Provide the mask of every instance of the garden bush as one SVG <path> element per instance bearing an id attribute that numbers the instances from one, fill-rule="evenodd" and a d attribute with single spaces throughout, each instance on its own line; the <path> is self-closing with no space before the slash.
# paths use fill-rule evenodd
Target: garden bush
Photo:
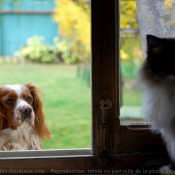
<path id="1" fill-rule="evenodd" d="M 58 59 L 64 62 L 65 63 L 71 64 L 76 63 L 80 61 L 77 57 L 76 51 L 75 53 L 72 49 L 73 42 L 72 44 L 71 39 L 70 41 L 65 39 L 60 39 L 59 37 L 55 37 L 54 40 L 54 44 L 59 54 L 58 55 Z"/>
<path id="2" fill-rule="evenodd" d="M 29 61 L 37 63 L 54 63 L 58 62 L 58 57 L 57 59 L 56 52 L 54 46 L 48 45 L 43 42 L 45 38 L 42 36 L 32 36 L 34 37 L 30 37 L 27 41 L 27 44 L 21 48 L 16 52 L 15 51 L 15 56 L 22 58 L 23 58 L 27 61 Z"/>

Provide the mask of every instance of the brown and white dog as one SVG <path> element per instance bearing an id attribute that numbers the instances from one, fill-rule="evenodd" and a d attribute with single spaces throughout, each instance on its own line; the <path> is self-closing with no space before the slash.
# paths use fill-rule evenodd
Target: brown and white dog
<path id="1" fill-rule="evenodd" d="M 0 88 L 0 150 L 37 150 L 41 149 L 40 140 L 46 137 L 50 138 L 51 136 L 50 132 L 45 122 L 45 118 L 42 107 L 42 103 L 38 95 L 39 89 L 34 85 L 30 83 L 24 85 L 18 85 L 20 84 L 12 85 L 5 85 Z"/>

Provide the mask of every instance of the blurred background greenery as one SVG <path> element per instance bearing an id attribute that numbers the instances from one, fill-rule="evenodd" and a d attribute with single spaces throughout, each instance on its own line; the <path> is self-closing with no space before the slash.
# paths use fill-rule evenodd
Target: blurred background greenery
<path id="1" fill-rule="evenodd" d="M 31 82 L 38 85 L 42 90 L 44 94 L 42 98 L 46 115 L 47 122 L 54 137 L 51 139 L 43 141 L 43 148 L 46 149 L 69 148 L 84 148 L 91 147 L 91 85 L 90 81 L 91 71 L 91 56 L 90 33 L 90 0 L 55 0 L 55 7 L 52 16 L 54 21 L 58 23 L 58 36 L 53 39 L 53 45 L 44 43 L 45 36 L 32 36 L 14 53 L 13 57 L 0 57 L 0 85 L 6 84 L 23 83 Z M 131 0 L 120 0 L 120 51 L 121 85 L 122 89 L 121 100 L 121 117 L 122 121 L 143 121 L 140 111 L 142 96 L 136 85 L 137 74 L 144 57 L 141 38 L 139 32 L 135 1 Z M 21 0 L 17 0 L 19 4 Z"/>

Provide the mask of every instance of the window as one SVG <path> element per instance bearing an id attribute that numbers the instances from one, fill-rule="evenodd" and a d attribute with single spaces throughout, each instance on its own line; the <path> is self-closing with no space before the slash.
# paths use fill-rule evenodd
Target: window
<path id="1" fill-rule="evenodd" d="M 91 66 L 90 61 L 91 56 L 90 47 L 90 2 L 82 0 L 26 0 L 2 0 L 0 15 L 0 42 L 4 43 L 0 46 L 0 58 L 1 70 L 0 81 L 0 85 L 9 84 L 24 84 L 30 82 L 40 87 L 44 94 L 41 96 L 46 117 L 46 121 L 54 138 L 43 140 L 42 145 L 43 149 L 91 148 L 91 88 L 89 83 Z M 66 64 L 72 62 L 78 64 Z M 80 60 L 79 65 L 77 62 Z"/>
<path id="2" fill-rule="evenodd" d="M 28 154 L 32 154 L 32 157 L 25 156 L 9 158 L 11 157 L 3 157 L 3 152 L 0 161 L 2 169 L 10 171 L 11 170 L 18 171 L 19 169 L 25 171 L 29 170 L 35 173 L 40 172 L 53 173 L 59 172 L 66 173 L 70 172 L 75 173 L 87 173 L 91 174 L 98 173 L 117 173 L 121 173 L 120 170 L 126 170 L 126 173 L 133 173 L 130 171 L 138 169 L 146 160 L 164 155 L 165 151 L 160 138 L 158 135 L 153 135 L 149 130 L 148 126 L 140 124 L 138 125 L 120 125 L 119 112 L 119 42 L 119 7 L 118 0 L 91 0 L 91 7 L 92 41 L 92 151 L 77 150 L 71 151 L 68 155 L 54 154 L 50 151 L 37 151 L 27 152 Z M 34 155 L 41 154 L 38 156 Z"/>
<path id="3" fill-rule="evenodd" d="M 132 0 L 120 0 L 120 73 L 121 81 L 120 85 L 121 89 L 120 114 L 120 118 L 121 122 L 128 123 L 141 123 L 146 122 L 146 121 L 142 112 L 141 105 L 142 107 L 142 92 L 137 82 L 138 72 L 144 59 L 144 52 L 143 50 L 138 21 L 136 1 Z"/>

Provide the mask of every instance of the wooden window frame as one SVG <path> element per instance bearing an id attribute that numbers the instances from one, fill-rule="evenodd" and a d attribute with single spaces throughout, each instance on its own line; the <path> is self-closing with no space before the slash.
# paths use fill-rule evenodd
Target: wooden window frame
<path id="1" fill-rule="evenodd" d="M 165 148 L 159 135 L 155 135 L 151 133 L 148 125 L 140 124 L 121 125 L 119 117 L 119 98 L 120 94 L 119 83 L 119 0 L 91 0 L 91 31 L 92 53 L 92 150 L 88 149 L 60 151 L 31 151 L 16 153 L 19 156 L 11 155 L 15 152 L 0 153 L 0 161 L 1 171 L 29 170 L 37 172 L 41 170 L 50 173 L 56 170 L 59 172 L 66 173 L 72 171 L 72 173 L 79 173 L 75 170 L 83 170 L 87 173 L 109 173 L 113 170 L 130 169 L 138 169 L 146 161 L 154 157 L 166 156 Z M 70 154 L 63 153 L 64 151 Z"/>

